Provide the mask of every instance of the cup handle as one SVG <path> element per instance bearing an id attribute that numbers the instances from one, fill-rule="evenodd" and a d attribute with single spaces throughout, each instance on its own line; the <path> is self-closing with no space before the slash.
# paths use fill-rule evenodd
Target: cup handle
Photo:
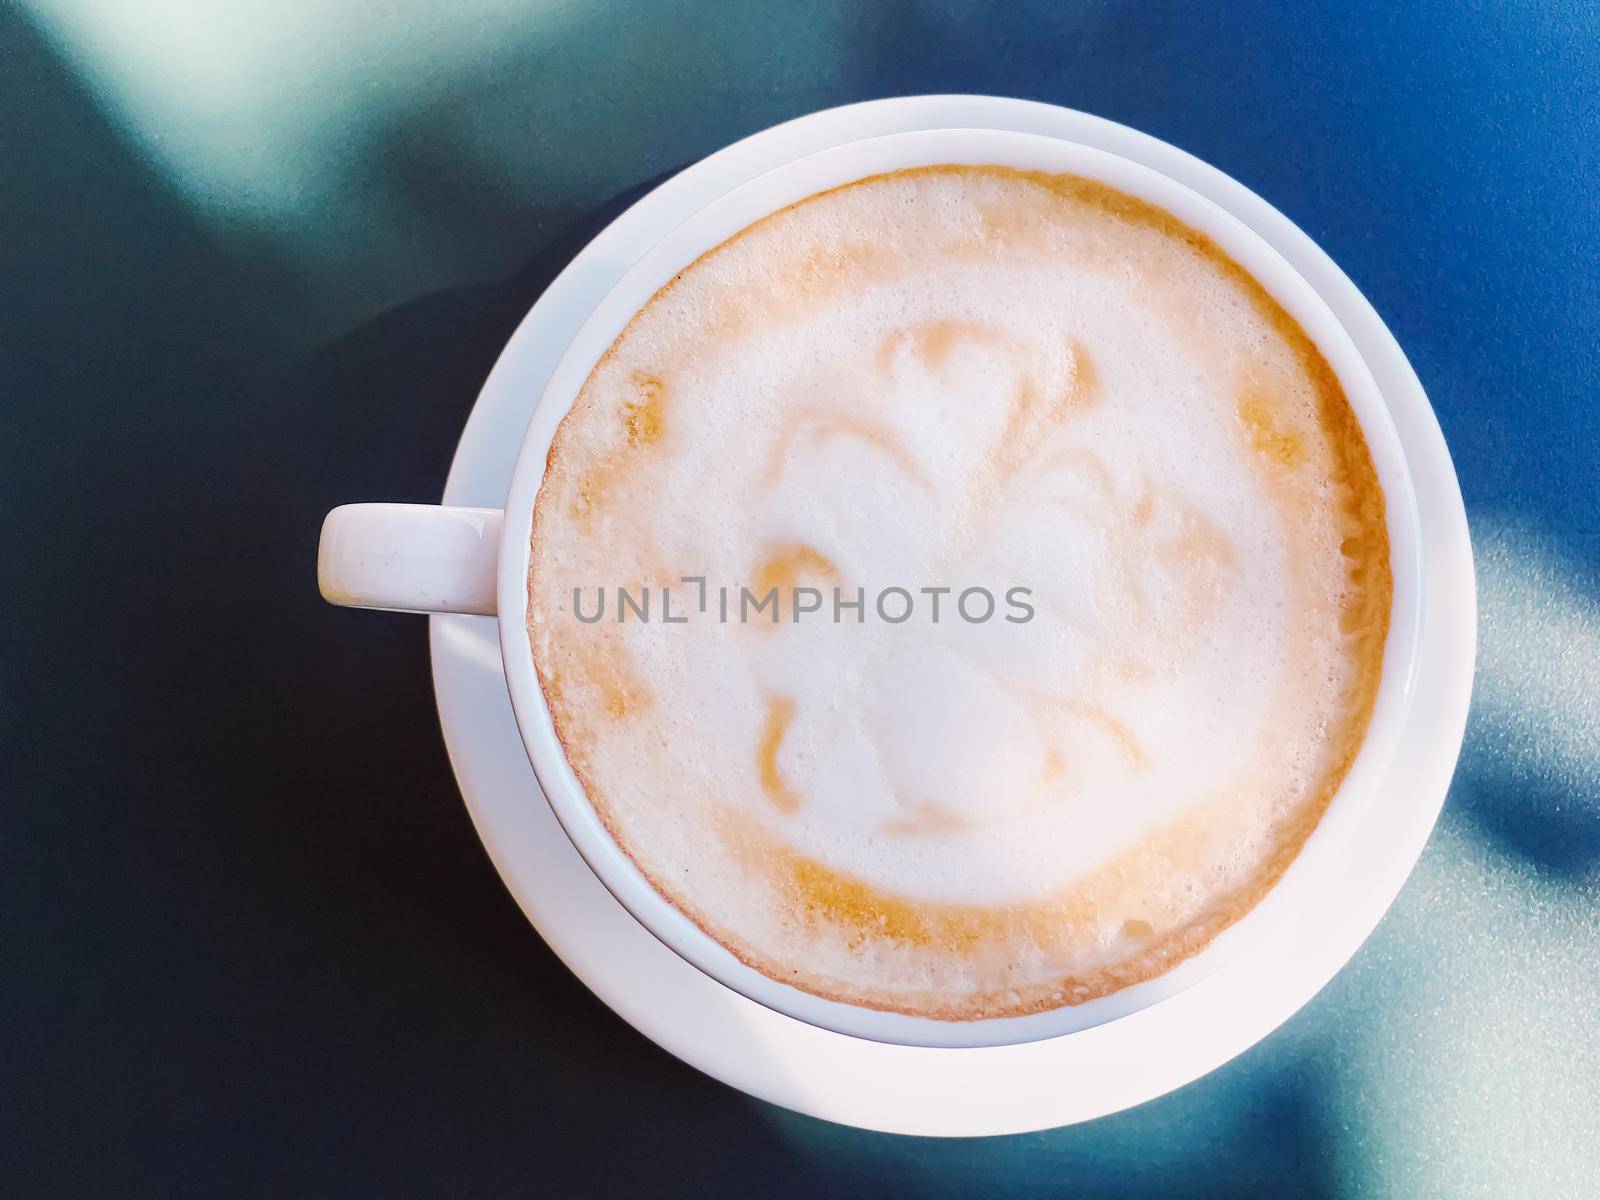
<path id="1" fill-rule="evenodd" d="M 495 615 L 497 566 L 503 510 L 414 504 L 368 503 L 339 506 L 328 514 L 322 527 L 318 556 L 318 583 L 323 598 L 334 605 L 405 612 Z"/>

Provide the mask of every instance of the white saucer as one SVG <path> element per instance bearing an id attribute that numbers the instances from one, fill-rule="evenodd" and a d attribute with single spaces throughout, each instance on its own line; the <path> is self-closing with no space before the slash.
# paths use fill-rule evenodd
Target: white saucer
<path id="1" fill-rule="evenodd" d="M 1473 670 L 1476 619 L 1474 578 L 1463 503 L 1438 423 L 1413 371 L 1386 326 L 1340 270 L 1287 219 L 1243 186 L 1171 146 L 1099 118 L 1038 103 L 949 95 L 876 101 L 818 113 L 754 135 L 679 174 L 634 205 L 584 250 L 545 292 L 512 337 L 481 393 L 458 448 L 443 499 L 448 505 L 502 506 L 520 438 L 551 369 L 589 312 L 632 262 L 664 233 L 721 193 L 783 162 L 841 142 L 893 132 L 940 127 L 986 127 L 1044 134 L 1103 148 L 1161 171 L 1205 195 L 1250 225 L 1315 285 L 1352 335 L 1389 403 L 1415 477 L 1431 589 L 1425 599 L 1418 689 L 1405 735 L 1378 802 L 1352 838 L 1340 888 L 1306 925 L 1263 938 L 1199 985 L 1137 1014 L 1051 1041 L 988 1049 L 931 1049 L 877 1044 L 817 1029 L 761 1007 L 710 979 L 666 949 L 612 898 L 570 844 L 543 798 L 522 747 L 502 675 L 496 627 L 489 617 L 432 617 L 433 671 L 445 741 L 473 821 L 506 885 L 538 931 L 573 972 L 624 1020 L 683 1061 L 749 1094 L 820 1118 L 871 1129 L 922 1135 L 1004 1134 L 1058 1126 L 1108 1114 L 1166 1093 L 1217 1067 L 1264 1037 L 1314 996 L 1372 931 L 1415 863 L 1440 810 L 1461 744 Z"/>

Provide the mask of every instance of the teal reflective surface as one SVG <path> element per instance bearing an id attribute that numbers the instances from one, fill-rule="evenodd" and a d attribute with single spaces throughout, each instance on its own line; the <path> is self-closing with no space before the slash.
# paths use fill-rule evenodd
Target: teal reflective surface
<path id="1" fill-rule="evenodd" d="M 4 580 L 18 616 L 0 695 L 8 735 L 4 926 L 18 987 L 2 988 L 12 1106 L 14 1194 L 693 1194 L 1590 1196 L 1600 1191 L 1600 428 L 1600 15 L 1580 4 L 1261 7 L 1239 4 L 894 4 L 374 3 L 26 0 L 0 16 L 0 214 L 6 391 Z M 1215 163 L 1279 207 L 1329 250 L 1392 325 L 1437 408 L 1468 502 L 1480 578 L 1480 667 L 1466 747 L 1442 822 L 1410 883 L 1366 947 L 1305 1011 L 1235 1063 L 1161 1101 L 1075 1129 L 973 1142 L 926 1142 L 844 1130 L 747 1100 L 677 1064 L 609 1016 L 526 932 L 460 812 L 430 710 L 421 625 L 322 610 L 308 583 L 316 523 L 332 502 L 435 498 L 471 396 L 511 327 L 565 260 L 638 188 L 741 135 L 823 105 L 925 90 L 1014 94 L 1075 106 L 1146 130 Z"/>

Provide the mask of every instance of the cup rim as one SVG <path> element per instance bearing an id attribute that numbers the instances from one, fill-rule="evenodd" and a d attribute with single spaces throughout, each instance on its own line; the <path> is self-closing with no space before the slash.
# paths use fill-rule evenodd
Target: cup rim
<path id="1" fill-rule="evenodd" d="M 1417 500 L 1401 443 L 1383 397 L 1349 335 L 1317 291 L 1265 240 L 1222 208 L 1163 173 L 1095 147 L 1041 134 L 963 127 L 895 133 L 854 140 L 796 157 L 722 194 L 667 232 L 633 262 L 578 328 L 551 374 L 525 432 L 507 495 L 497 582 L 501 655 L 521 739 L 550 808 L 583 860 L 622 906 L 659 941 L 710 977 L 769 1009 L 827 1030 L 878 1042 L 927 1047 L 982 1047 L 1026 1043 L 1080 1031 L 1139 1012 L 1214 975 L 1275 922 L 1292 921 L 1295 908 L 1313 898 L 1346 837 L 1366 810 L 1400 739 L 1415 688 L 1425 578 Z M 1354 764 L 1287 871 L 1253 908 L 1198 953 L 1155 978 L 1087 1002 L 1020 1016 L 953 1021 L 889 1012 L 824 998 L 776 980 L 746 965 L 655 890 L 602 824 L 566 758 L 537 679 L 526 625 L 532 515 L 554 434 L 599 358 L 656 290 L 703 253 L 780 208 L 833 187 L 891 170 L 944 164 L 995 165 L 1082 175 L 1143 198 L 1211 237 L 1290 313 L 1327 358 L 1357 416 L 1385 493 L 1394 594 L 1377 700 Z"/>

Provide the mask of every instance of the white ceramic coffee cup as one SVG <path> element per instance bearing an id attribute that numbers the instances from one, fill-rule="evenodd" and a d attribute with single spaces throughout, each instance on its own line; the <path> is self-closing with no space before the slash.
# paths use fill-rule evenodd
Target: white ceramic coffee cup
<path id="1" fill-rule="evenodd" d="M 826 1029 L 885 1042 L 950 1048 L 1031 1042 L 1084 1029 L 1147 1007 L 1220 971 L 1274 922 L 1290 924 L 1319 898 L 1319 883 L 1375 791 L 1404 727 L 1414 679 L 1424 583 L 1416 500 L 1400 441 L 1375 382 L 1345 331 L 1312 287 L 1258 236 L 1214 204 L 1162 174 L 1100 150 L 1043 136 L 979 129 L 947 129 L 895 134 L 837 146 L 780 166 L 719 198 L 667 235 L 632 266 L 581 327 L 556 368 L 527 428 L 503 510 L 384 504 L 353 504 L 332 511 L 324 524 L 318 564 L 321 592 L 332 603 L 368 608 L 497 616 L 504 671 L 521 735 L 546 798 L 579 853 L 618 901 L 663 943 L 716 980 L 769 1008 Z M 695 259 L 764 216 L 815 193 L 884 171 L 949 163 L 999 165 L 1089 177 L 1155 204 L 1210 237 L 1264 286 L 1316 343 L 1338 377 L 1364 432 L 1384 491 L 1395 588 L 1382 678 L 1371 723 L 1357 758 L 1321 822 L 1283 878 L 1255 909 L 1197 955 L 1156 979 L 1083 1004 L 1031 1015 L 969 1022 L 948 1022 L 873 1010 L 811 995 L 746 967 L 657 893 L 615 844 L 588 803 L 562 751 L 533 667 L 525 620 L 532 512 L 554 434 L 595 363 L 654 292 Z"/>

